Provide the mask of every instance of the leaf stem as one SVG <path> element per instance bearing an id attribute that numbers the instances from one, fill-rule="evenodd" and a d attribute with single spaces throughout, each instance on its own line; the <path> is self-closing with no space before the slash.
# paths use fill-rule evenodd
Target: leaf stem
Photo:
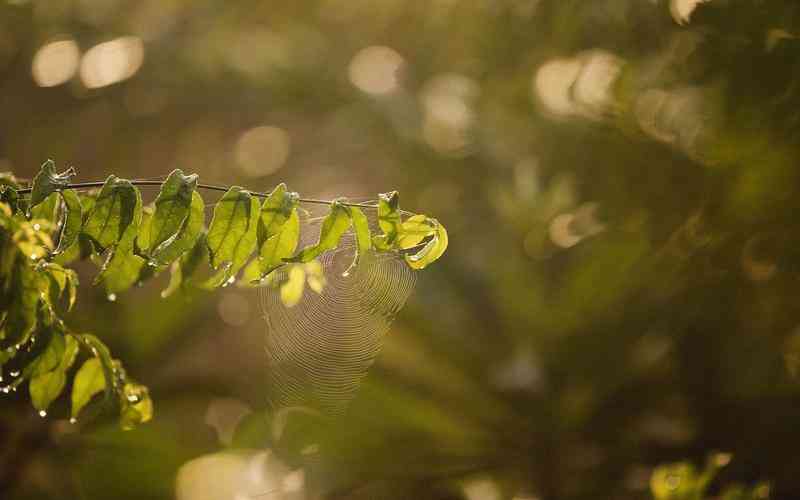
<path id="1" fill-rule="evenodd" d="M 106 181 L 91 181 L 89 182 L 71 183 L 65 186 L 65 189 L 82 189 L 98 187 L 102 187 Z M 160 186 L 165 182 L 162 180 L 153 180 L 135 179 L 129 181 L 136 186 Z M 197 188 L 214 191 L 227 192 L 229 188 L 228 186 L 223 186 L 198 183 Z M 326 205 L 331 205 L 334 200 L 325 200 L 309 198 L 299 198 L 298 201 L 302 203 Z M 341 202 L 342 205 L 357 207 L 375 209 L 377 205 L 363 203 Z M 269 193 L 247 191 L 251 194 L 260 198 L 265 198 L 269 196 Z M 25 188 L 17 191 L 19 195 L 31 193 L 32 188 Z"/>

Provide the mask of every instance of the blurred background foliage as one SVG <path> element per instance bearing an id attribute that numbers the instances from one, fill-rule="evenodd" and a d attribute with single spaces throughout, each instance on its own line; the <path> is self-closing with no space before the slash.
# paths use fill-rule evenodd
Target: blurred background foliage
<path id="1" fill-rule="evenodd" d="M 771 481 L 772 499 L 800 498 L 800 466 L 800 330 L 798 324 L 798 133 L 800 129 L 800 4 L 790 0 L 437 0 L 428 2 L 336 0 L 282 2 L 197 0 L 1 0 L 0 5 L 0 169 L 30 177 L 47 157 L 78 168 L 82 180 L 161 177 L 178 167 L 209 182 L 266 191 L 281 181 L 307 196 L 374 197 L 374 193 L 399 189 L 404 207 L 438 217 L 450 230 L 451 245 L 445 258 L 423 274 L 347 417 L 321 425 L 291 419 L 284 432 L 303 446 L 324 441 L 326 452 L 314 462 L 326 498 L 447 499 L 486 500 L 683 498 L 679 478 L 695 470 L 686 463 L 653 475 L 657 465 L 684 460 L 700 465 L 716 449 L 733 455 L 707 491 L 711 498 L 735 481 L 763 496 L 758 480 Z M 3 395 L 0 423 L 0 495 L 4 498 L 172 498 L 178 468 L 202 455 L 182 478 L 182 498 L 235 498 L 224 492 L 244 491 L 242 498 L 292 498 L 311 479 L 296 472 L 292 452 L 256 452 L 271 440 L 264 426 L 265 328 L 256 291 L 230 288 L 189 300 L 158 297 L 164 283 L 153 283 L 110 303 L 100 290 L 85 286 L 69 324 L 100 335 L 150 391 L 157 409 L 153 422 L 128 433 L 102 417 L 71 426 L 57 407 L 41 420 L 22 394 Z M 242 463 L 260 472 L 255 479 L 241 476 Z M 219 451 L 231 446 L 252 451 Z"/>

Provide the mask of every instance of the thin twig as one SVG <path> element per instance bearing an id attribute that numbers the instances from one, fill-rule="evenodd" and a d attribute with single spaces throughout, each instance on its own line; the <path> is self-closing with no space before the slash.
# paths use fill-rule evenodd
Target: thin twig
<path id="1" fill-rule="evenodd" d="M 98 187 L 102 187 L 106 181 L 90 181 L 92 182 L 71 183 L 66 185 L 64 189 L 84 189 Z M 136 179 L 129 181 L 136 186 L 160 186 L 165 182 L 162 180 L 155 180 Z M 197 187 L 201 189 L 223 192 L 228 192 L 229 186 L 222 186 L 198 183 Z M 298 201 L 302 203 L 327 205 L 331 205 L 334 200 L 326 200 L 307 198 L 299 198 Z M 377 205 L 362 203 L 343 202 L 342 205 L 373 209 L 377 208 Z M 247 191 L 253 195 L 262 198 L 268 197 L 270 193 Z M 29 194 L 33 188 L 26 188 L 17 191 L 18 194 Z"/>

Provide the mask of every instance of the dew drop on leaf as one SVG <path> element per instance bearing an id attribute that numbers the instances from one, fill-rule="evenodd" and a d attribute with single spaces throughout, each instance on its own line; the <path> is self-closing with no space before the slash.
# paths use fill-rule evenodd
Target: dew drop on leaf
<path id="1" fill-rule="evenodd" d="M 115 302 L 117 297 L 115 293 L 110 293 L 112 294 L 108 294 L 107 299 L 111 302 Z"/>
<path id="2" fill-rule="evenodd" d="M 45 410 L 41 410 L 37 413 L 39 413 L 39 416 L 43 418 L 46 417 L 47 413 Z"/>

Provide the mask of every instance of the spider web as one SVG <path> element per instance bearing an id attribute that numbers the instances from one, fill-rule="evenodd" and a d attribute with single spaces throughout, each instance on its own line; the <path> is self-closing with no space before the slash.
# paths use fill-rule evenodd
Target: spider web
<path id="1" fill-rule="evenodd" d="M 319 295 L 307 287 L 300 302 L 290 309 L 282 305 L 278 288 L 266 287 L 261 289 L 261 305 L 267 324 L 266 349 L 269 366 L 268 398 L 273 409 L 300 406 L 312 407 L 330 416 L 342 414 L 358 389 L 360 383 L 379 353 L 385 336 L 395 316 L 401 309 L 412 292 L 415 282 L 415 274 L 398 254 L 369 252 L 361 256 L 358 265 L 344 276 L 355 255 L 355 238 L 351 231 L 343 236 L 338 248 L 319 257 L 327 284 Z M 311 217 L 301 232 L 300 247 L 314 243 L 318 237 L 321 220 Z M 372 231 L 377 229 L 375 210 L 365 209 Z M 285 281 L 287 273 L 286 268 L 275 271 L 278 284 Z"/>

